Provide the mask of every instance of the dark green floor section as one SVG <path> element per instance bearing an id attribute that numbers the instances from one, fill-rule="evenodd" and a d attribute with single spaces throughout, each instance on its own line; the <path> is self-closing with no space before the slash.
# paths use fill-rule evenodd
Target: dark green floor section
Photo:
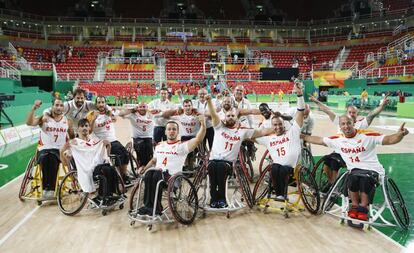
<path id="1" fill-rule="evenodd" d="M 383 165 L 386 171 L 387 175 L 395 181 L 404 198 L 412 223 L 414 218 L 414 154 L 410 153 L 411 154 L 383 154 L 379 155 L 379 160 Z M 409 242 L 414 240 L 414 227 L 412 224 L 408 231 L 403 232 L 399 232 L 389 228 L 379 228 L 379 230 L 396 241 L 403 245 L 407 245 Z"/>
<path id="2" fill-rule="evenodd" d="M 397 184 L 406 202 L 408 210 L 412 219 L 414 219 L 414 153 L 408 154 L 383 154 L 379 155 L 380 162 L 382 163 L 387 173 Z M 0 170 L 0 187 L 24 172 L 26 165 L 30 158 L 34 153 L 36 146 L 35 144 L 26 143 L 17 146 L 18 151 L 14 152 L 3 152 L 0 154 L 0 164 L 4 164 L 8 165 L 8 168 Z M 409 230 L 404 232 L 399 232 L 389 228 L 380 228 L 378 229 L 396 241 L 403 245 L 407 245 L 410 241 L 414 240 L 414 226 L 411 226 Z M 381 196 L 376 196 L 377 198 L 381 198 Z M 1 156 L 3 154 L 7 154 L 5 156 Z M 16 193 L 16 200 L 17 198 L 17 191 Z"/>
<path id="3" fill-rule="evenodd" d="M 5 169 L 0 170 L 0 187 L 23 173 L 30 158 L 34 155 L 36 148 L 36 144 L 26 143 L 28 144 L 21 144 L 17 152 L 7 152 L 8 147 L 3 147 L 4 149 L 0 157 L 0 165 L 6 165 L 9 166 Z M 21 149 L 20 149 L 22 145 L 26 147 Z"/>

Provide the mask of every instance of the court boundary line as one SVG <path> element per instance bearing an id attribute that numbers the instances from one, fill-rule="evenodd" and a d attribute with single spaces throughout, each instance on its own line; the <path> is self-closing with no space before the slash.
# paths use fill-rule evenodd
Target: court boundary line
<path id="1" fill-rule="evenodd" d="M 21 220 L 14 226 L 13 227 L 7 234 L 0 239 L 0 247 L 16 232 L 17 232 L 20 227 L 25 224 L 27 220 L 31 218 L 36 211 L 41 207 L 39 205 L 32 210 Z"/>
<path id="2" fill-rule="evenodd" d="M 377 228 L 373 227 L 372 226 L 373 231 L 377 232 L 378 234 L 388 241 L 392 242 L 393 244 L 398 246 L 402 249 L 406 250 L 407 248 L 396 241 L 390 237 L 378 230 Z"/>

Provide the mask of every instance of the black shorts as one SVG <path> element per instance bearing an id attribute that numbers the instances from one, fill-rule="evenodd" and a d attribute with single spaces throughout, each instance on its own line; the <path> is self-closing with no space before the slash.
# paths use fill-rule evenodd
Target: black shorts
<path id="1" fill-rule="evenodd" d="M 375 186 L 378 182 L 379 175 L 376 171 L 366 170 L 354 168 L 355 169 L 352 169 L 348 176 L 347 181 L 347 186 L 350 192 L 363 192 L 369 195 L 372 194 L 372 190 L 376 187 Z"/>
<path id="2" fill-rule="evenodd" d="M 44 160 L 47 156 L 52 155 L 56 157 L 58 161 L 60 161 L 60 157 L 59 150 L 57 149 L 43 149 L 37 153 L 37 162 L 38 164 L 42 164 L 43 162 L 43 158 Z"/>
<path id="3" fill-rule="evenodd" d="M 117 158 L 115 164 L 116 166 L 125 165 L 129 163 L 129 158 L 128 153 L 125 147 L 118 141 L 115 141 L 111 142 L 111 154 L 113 154 L 117 156 Z"/>
<path id="4" fill-rule="evenodd" d="M 190 140 L 196 137 L 194 136 L 181 136 L 181 140 L 182 142 Z"/>
<path id="5" fill-rule="evenodd" d="M 339 169 L 346 166 L 346 165 L 340 154 L 334 152 L 330 154 L 325 156 L 325 159 L 324 164 L 328 166 L 331 170 L 339 171 Z"/>

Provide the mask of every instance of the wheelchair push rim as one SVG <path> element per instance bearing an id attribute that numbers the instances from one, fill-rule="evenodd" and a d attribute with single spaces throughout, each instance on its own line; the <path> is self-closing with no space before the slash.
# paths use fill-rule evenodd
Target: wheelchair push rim
<path id="1" fill-rule="evenodd" d="M 58 206 L 61 211 L 66 215 L 72 216 L 75 215 L 81 211 L 85 205 L 87 201 L 87 193 L 84 193 L 81 188 L 77 178 L 77 171 L 71 171 L 64 177 L 59 187 L 58 196 L 57 201 L 58 199 Z M 70 207 L 70 204 L 66 203 L 68 201 L 73 203 L 73 207 Z"/>
<path id="2" fill-rule="evenodd" d="M 198 200 L 197 193 L 196 189 L 193 184 L 188 178 L 181 174 L 177 174 L 170 178 L 168 184 L 167 194 L 168 198 L 168 204 L 172 214 L 175 220 L 182 224 L 187 225 L 191 224 L 195 219 L 197 215 L 198 209 Z"/>
<path id="3" fill-rule="evenodd" d="M 300 194 L 303 203 L 306 208 L 309 212 L 313 214 L 317 214 L 319 212 L 320 206 L 320 196 L 318 187 L 315 180 L 312 175 L 308 168 L 302 166 L 299 170 L 298 175 L 298 190 Z"/>
<path id="4" fill-rule="evenodd" d="M 25 201 L 27 193 L 26 192 L 28 188 L 33 171 L 34 170 L 36 169 L 36 155 L 34 155 L 29 161 L 26 167 L 26 170 L 24 175 L 22 181 L 19 192 L 19 200 L 21 201 Z"/>
<path id="5" fill-rule="evenodd" d="M 388 204 L 391 210 L 391 213 L 394 219 L 399 227 L 404 230 L 408 229 L 408 228 L 410 224 L 410 217 L 407 210 L 405 202 L 397 186 L 391 178 L 387 177 L 384 183 L 384 191 L 386 194 Z"/>

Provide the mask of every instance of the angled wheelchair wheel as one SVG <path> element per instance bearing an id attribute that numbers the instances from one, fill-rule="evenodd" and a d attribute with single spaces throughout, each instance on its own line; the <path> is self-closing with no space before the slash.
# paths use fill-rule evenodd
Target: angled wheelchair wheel
<path id="1" fill-rule="evenodd" d="M 64 177 L 59 187 L 57 201 L 58 199 L 58 206 L 61 211 L 66 215 L 72 216 L 80 212 L 85 205 L 87 201 L 87 193 L 84 193 L 81 188 L 77 178 L 77 171 L 71 171 Z"/>
<path id="2" fill-rule="evenodd" d="M 405 230 L 409 228 L 410 222 L 410 217 L 407 210 L 405 202 L 397 186 L 394 181 L 390 178 L 386 177 L 384 184 L 384 191 L 387 197 L 388 203 L 390 207 L 392 215 L 400 228 Z"/>
<path id="3" fill-rule="evenodd" d="M 197 169 L 192 182 L 197 191 L 198 191 L 201 186 L 202 181 L 206 178 L 208 172 L 207 171 L 207 164 L 203 164 L 202 166 Z"/>
<path id="4" fill-rule="evenodd" d="M 192 183 L 188 178 L 181 174 L 177 174 L 170 178 L 168 182 L 168 188 L 167 192 L 168 200 L 168 204 L 173 215 L 175 220 L 182 224 L 187 225 L 191 224 L 194 220 L 197 214 L 198 208 L 198 198 L 196 194 L 196 189 Z"/>
<path id="5" fill-rule="evenodd" d="M 126 191 L 127 191 L 124 183 L 123 178 L 120 173 L 119 169 L 116 166 L 115 168 L 117 175 L 118 180 L 117 189 L 116 187 L 117 192 L 115 192 L 119 195 L 122 195 L 126 193 Z"/>
<path id="6" fill-rule="evenodd" d="M 29 161 L 26 167 L 26 170 L 24 175 L 22 181 L 19 192 L 19 197 L 20 201 L 24 201 L 26 196 L 30 196 L 31 195 L 37 191 L 39 191 L 39 194 L 41 194 L 40 190 L 41 186 L 41 182 L 39 180 L 33 182 L 32 181 L 36 175 L 33 175 L 36 173 L 37 167 L 36 155 L 34 155 Z"/>
<path id="7" fill-rule="evenodd" d="M 302 201 L 309 212 L 313 214 L 317 214 L 319 212 L 320 204 L 320 196 L 317 184 L 316 183 L 308 168 L 302 166 L 299 170 L 298 177 L 298 190 L 299 190 Z"/>
<path id="8" fill-rule="evenodd" d="M 259 173 L 262 174 L 263 172 L 267 167 L 267 166 L 272 164 L 273 162 L 269 154 L 268 150 L 266 150 L 261 159 L 259 165 Z"/>
<path id="9" fill-rule="evenodd" d="M 249 208 L 253 208 L 254 204 L 254 200 L 252 192 L 250 188 L 249 182 L 244 172 L 241 164 L 240 163 L 236 163 L 235 168 L 235 172 L 236 176 L 239 186 L 241 189 L 243 196 L 244 197 Z"/>
<path id="10" fill-rule="evenodd" d="M 311 152 L 308 148 L 305 147 L 301 149 L 301 165 L 311 170 L 314 168 L 315 164 L 315 162 Z"/>
<path id="11" fill-rule="evenodd" d="M 144 197 L 145 183 L 143 179 L 140 179 L 134 186 L 131 192 L 129 203 L 129 211 L 132 212 L 137 212 L 140 207 L 144 205 Z"/>
<path id="12" fill-rule="evenodd" d="M 271 171 L 271 167 L 272 166 L 268 165 L 261 174 L 258 180 L 255 185 L 253 193 L 253 197 L 255 204 L 260 200 L 264 198 L 268 195 L 270 189 L 271 179 L 271 174 L 270 176 Z"/>
<path id="13" fill-rule="evenodd" d="M 139 176 L 138 170 L 141 165 L 139 164 L 138 160 L 134 155 L 134 151 L 132 142 L 128 142 L 125 146 L 126 149 L 128 153 L 129 164 L 128 165 L 128 171 L 134 178 L 138 178 Z"/>
<path id="14" fill-rule="evenodd" d="M 325 211 L 329 211 L 335 204 L 339 204 L 341 200 L 341 195 L 343 194 L 347 194 L 347 189 L 346 185 L 347 179 L 349 173 L 347 170 L 346 172 L 339 176 L 336 180 L 332 187 L 326 195 L 323 201 L 322 208 L 322 212 Z"/>
<path id="15" fill-rule="evenodd" d="M 138 178 L 139 176 L 138 170 L 140 167 L 141 166 L 138 161 L 135 157 L 132 152 L 128 152 L 129 163 L 128 165 L 129 171 L 133 176 L 134 178 Z"/>
<path id="16" fill-rule="evenodd" d="M 329 183 L 327 174 L 323 170 L 326 157 L 324 156 L 319 159 L 319 160 L 315 165 L 311 167 L 306 167 L 312 170 L 311 173 L 312 177 L 314 178 L 319 190 L 323 190 L 327 188 Z"/>
<path id="17" fill-rule="evenodd" d="M 243 172 L 248 180 L 249 182 L 253 182 L 254 174 L 253 166 L 251 161 L 247 154 L 247 151 L 243 148 L 242 147 L 239 153 L 239 160 L 242 167 Z"/>

